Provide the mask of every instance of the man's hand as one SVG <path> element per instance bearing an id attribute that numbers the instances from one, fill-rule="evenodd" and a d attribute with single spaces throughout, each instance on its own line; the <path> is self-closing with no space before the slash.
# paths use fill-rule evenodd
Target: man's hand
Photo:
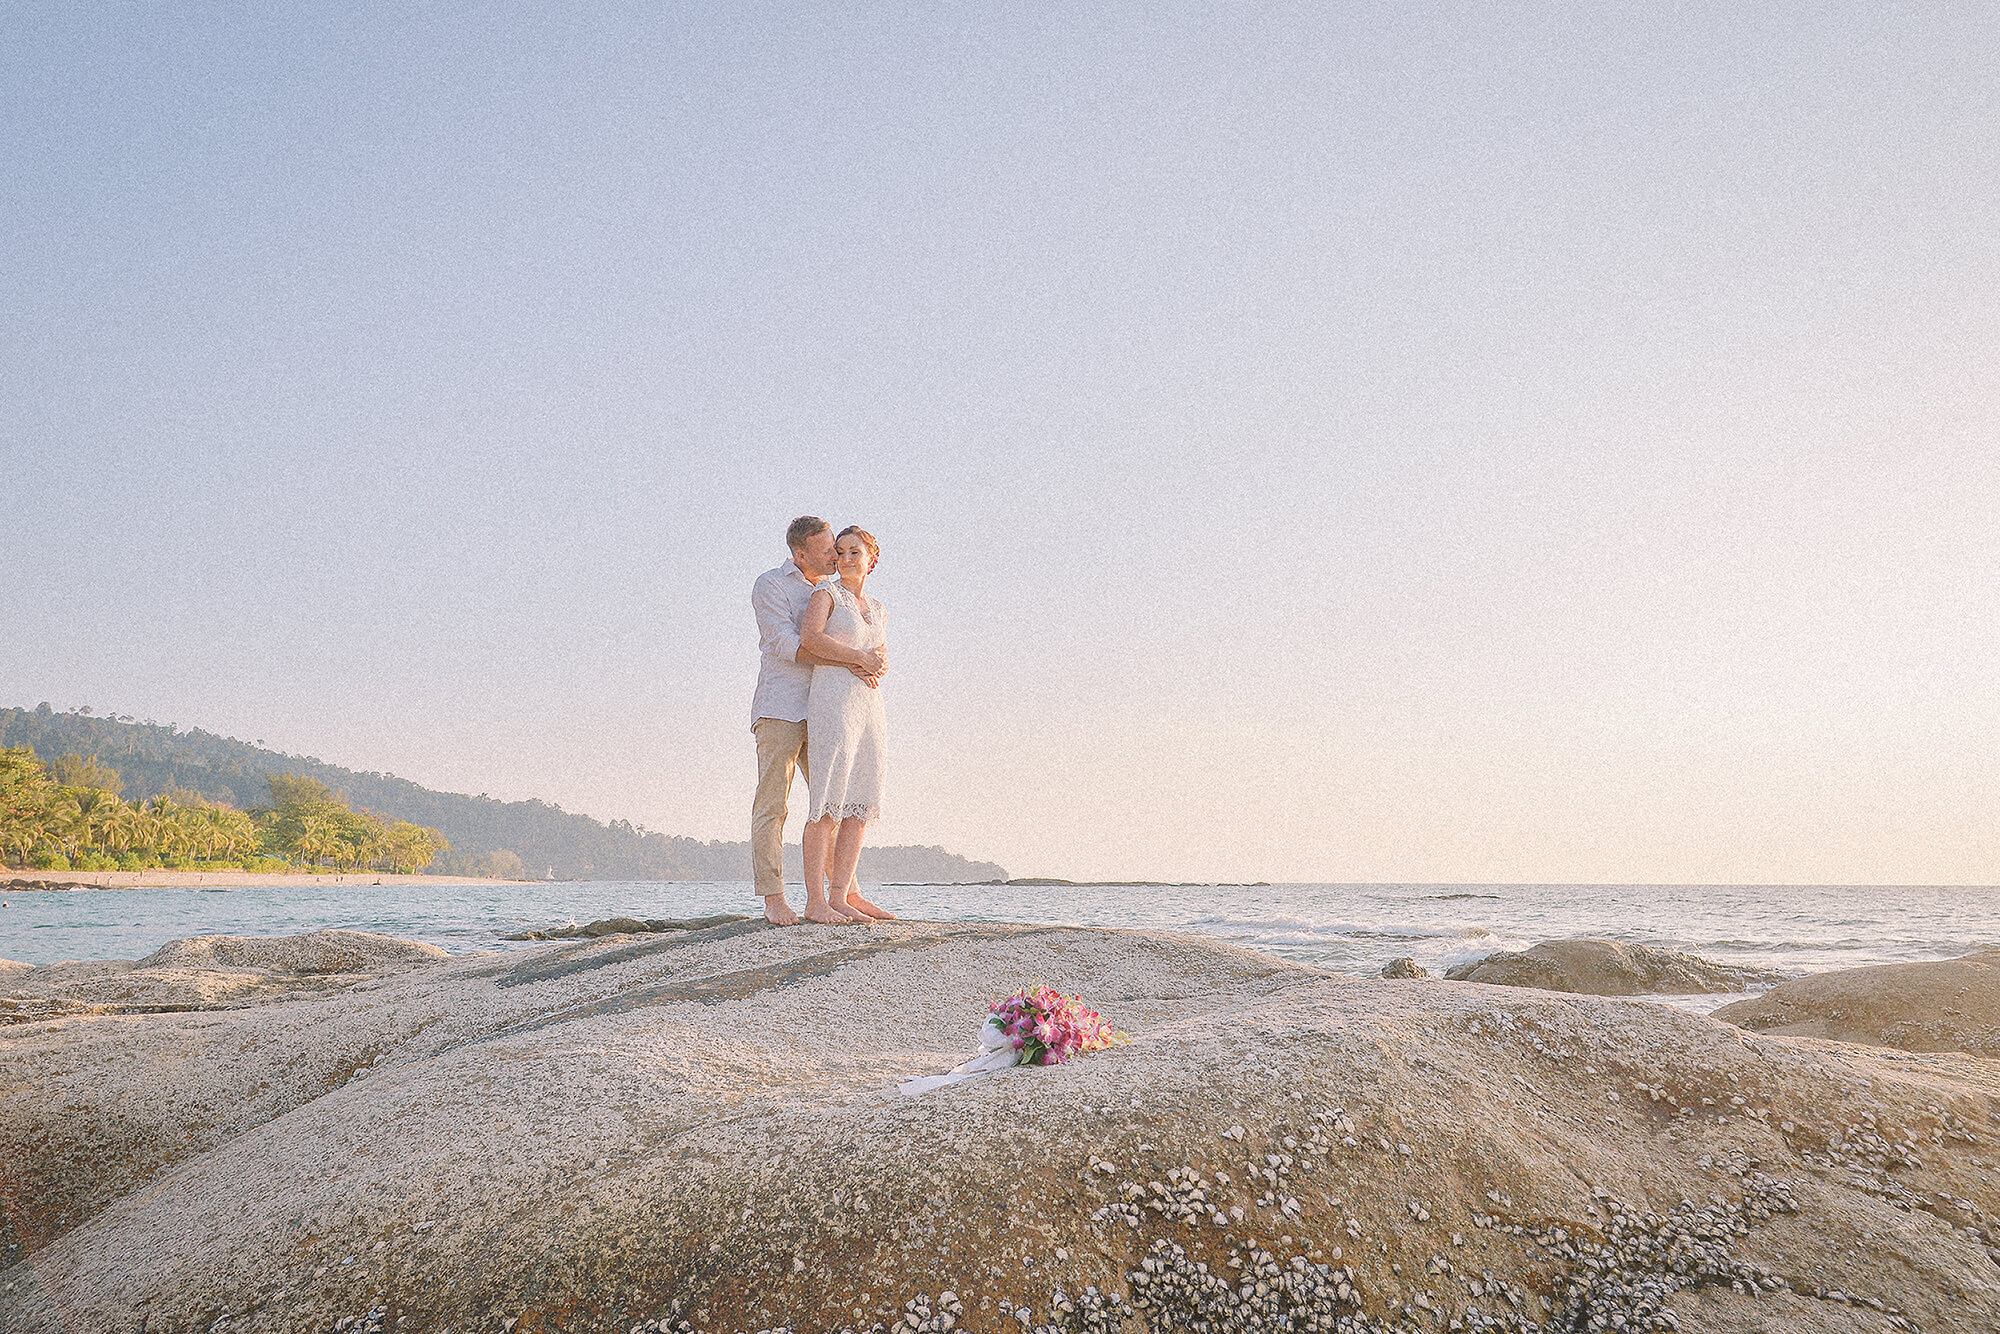
<path id="1" fill-rule="evenodd" d="M 848 670 L 872 689 L 878 689 L 881 678 L 881 673 L 872 671 L 859 666 L 849 666 Z"/>
<path id="2" fill-rule="evenodd" d="M 864 652 L 865 661 L 863 665 L 864 669 L 878 677 L 887 672 L 887 660 L 886 647 L 878 647 Z"/>

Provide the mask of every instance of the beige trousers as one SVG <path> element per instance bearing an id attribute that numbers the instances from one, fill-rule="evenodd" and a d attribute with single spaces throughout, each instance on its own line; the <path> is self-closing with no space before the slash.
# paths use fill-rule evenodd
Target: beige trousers
<path id="1" fill-rule="evenodd" d="M 760 717 L 753 726 L 757 749 L 758 775 L 753 806 L 751 844 L 755 893 L 761 897 L 784 893 L 783 842 L 789 795 L 796 771 L 810 779 L 807 751 L 807 731 L 805 722 Z"/>

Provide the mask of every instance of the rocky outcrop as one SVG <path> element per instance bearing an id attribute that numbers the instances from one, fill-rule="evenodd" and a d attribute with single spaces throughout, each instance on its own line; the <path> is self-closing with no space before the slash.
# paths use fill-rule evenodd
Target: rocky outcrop
<path id="1" fill-rule="evenodd" d="M 1502 952 L 1447 970 L 1447 979 L 1602 996 L 1743 992 L 1748 986 L 1776 984 L 1782 976 L 1770 970 L 1748 969 L 1716 964 L 1687 953 L 1604 939 L 1568 939 L 1541 943 L 1523 952 Z"/>
<path id="2" fill-rule="evenodd" d="M 720 914 L 696 919 L 638 919 L 627 917 L 601 919 L 582 926 L 572 924 L 565 927 L 525 931 L 503 937 L 510 941 L 544 941 L 585 938 L 598 938 L 611 935 L 642 934 L 698 930 L 747 920 L 743 914 Z"/>
<path id="3" fill-rule="evenodd" d="M 1428 979 L 1431 975 L 1428 970 L 1418 965 L 1413 957 L 1399 957 L 1392 960 L 1381 969 L 1379 976 L 1386 979 Z"/>
<path id="4" fill-rule="evenodd" d="M 0 1275 L 0 1328 L 34 1334 L 58 1329 L 520 1331 L 968 1330 L 984 1334 L 1473 1330 L 1989 1330 L 2000 1324 L 1999 1201 L 1985 1142 L 2000 1123 L 2000 1067 L 1968 1056 L 1892 1053 L 1769 1037 L 1664 1006 L 1541 991 L 1348 979 L 1201 938 L 1077 928 L 914 923 L 779 930 L 748 920 L 703 930 L 556 943 L 511 954 L 452 957 L 279 1003 L 186 1014 L 94 1015 L 0 1029 L 0 1165 L 8 1255 L 33 1255 Z M 946 1069 L 969 1051 L 988 1001 L 1036 979 L 1085 996 L 1134 1040 L 1059 1067 L 1015 1069 L 905 1098 L 899 1080 Z"/>
<path id="5" fill-rule="evenodd" d="M 57 963 L 18 971 L 0 970 L 0 1023 L 40 1020 L 67 1014 L 141 1013 L 263 1003 L 291 998 L 303 993 L 330 991 L 447 957 L 445 951 L 433 945 L 362 932 L 329 929 L 292 937 L 204 936 L 173 941 L 146 959 Z"/>
<path id="6" fill-rule="evenodd" d="M 232 968 L 304 975 L 385 973 L 444 958 L 448 953 L 436 945 L 350 930 L 328 929 L 291 937 L 252 937 L 213 935 L 172 941 L 136 965 L 137 970 L 176 968 Z"/>
<path id="7" fill-rule="evenodd" d="M 1757 1032 L 1828 1039 L 1924 1052 L 1959 1051 L 1991 1057 L 2000 1056 L 2000 950 L 1989 950 L 1946 961 L 1889 965 L 1832 971 L 1789 981 L 1764 994 L 1719 1008 L 1714 1016 Z"/>

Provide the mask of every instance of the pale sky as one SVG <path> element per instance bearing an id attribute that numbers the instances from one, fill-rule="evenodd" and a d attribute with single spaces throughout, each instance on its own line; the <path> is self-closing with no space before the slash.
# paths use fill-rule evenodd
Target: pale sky
<path id="1" fill-rule="evenodd" d="M 871 587 L 890 607 L 891 800 L 872 841 L 934 843 L 1029 874 L 1170 880 L 2000 883 L 2000 18 L 1990 3 L 1624 6 L 1005 4 L 449 7 L 344 3 L 310 6 L 10 5 L 0 58 L 0 705 L 80 705 L 209 729 L 446 789 L 533 798 L 704 839 L 747 836 L 755 643 L 747 592 L 801 511 L 872 528 L 885 554 Z"/>

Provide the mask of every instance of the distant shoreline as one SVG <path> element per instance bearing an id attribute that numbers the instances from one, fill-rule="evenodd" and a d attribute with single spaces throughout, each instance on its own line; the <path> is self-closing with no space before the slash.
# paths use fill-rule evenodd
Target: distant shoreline
<path id="1" fill-rule="evenodd" d="M 132 871 L 72 871 L 0 870 L 0 891 L 27 892 L 28 886 L 62 888 L 120 889 L 216 887 L 245 887 L 297 882 L 336 886 L 483 885 L 545 883 L 534 881 L 442 875 L 417 875 L 364 872 L 326 873 L 223 870 L 201 871 L 163 869 Z"/>

